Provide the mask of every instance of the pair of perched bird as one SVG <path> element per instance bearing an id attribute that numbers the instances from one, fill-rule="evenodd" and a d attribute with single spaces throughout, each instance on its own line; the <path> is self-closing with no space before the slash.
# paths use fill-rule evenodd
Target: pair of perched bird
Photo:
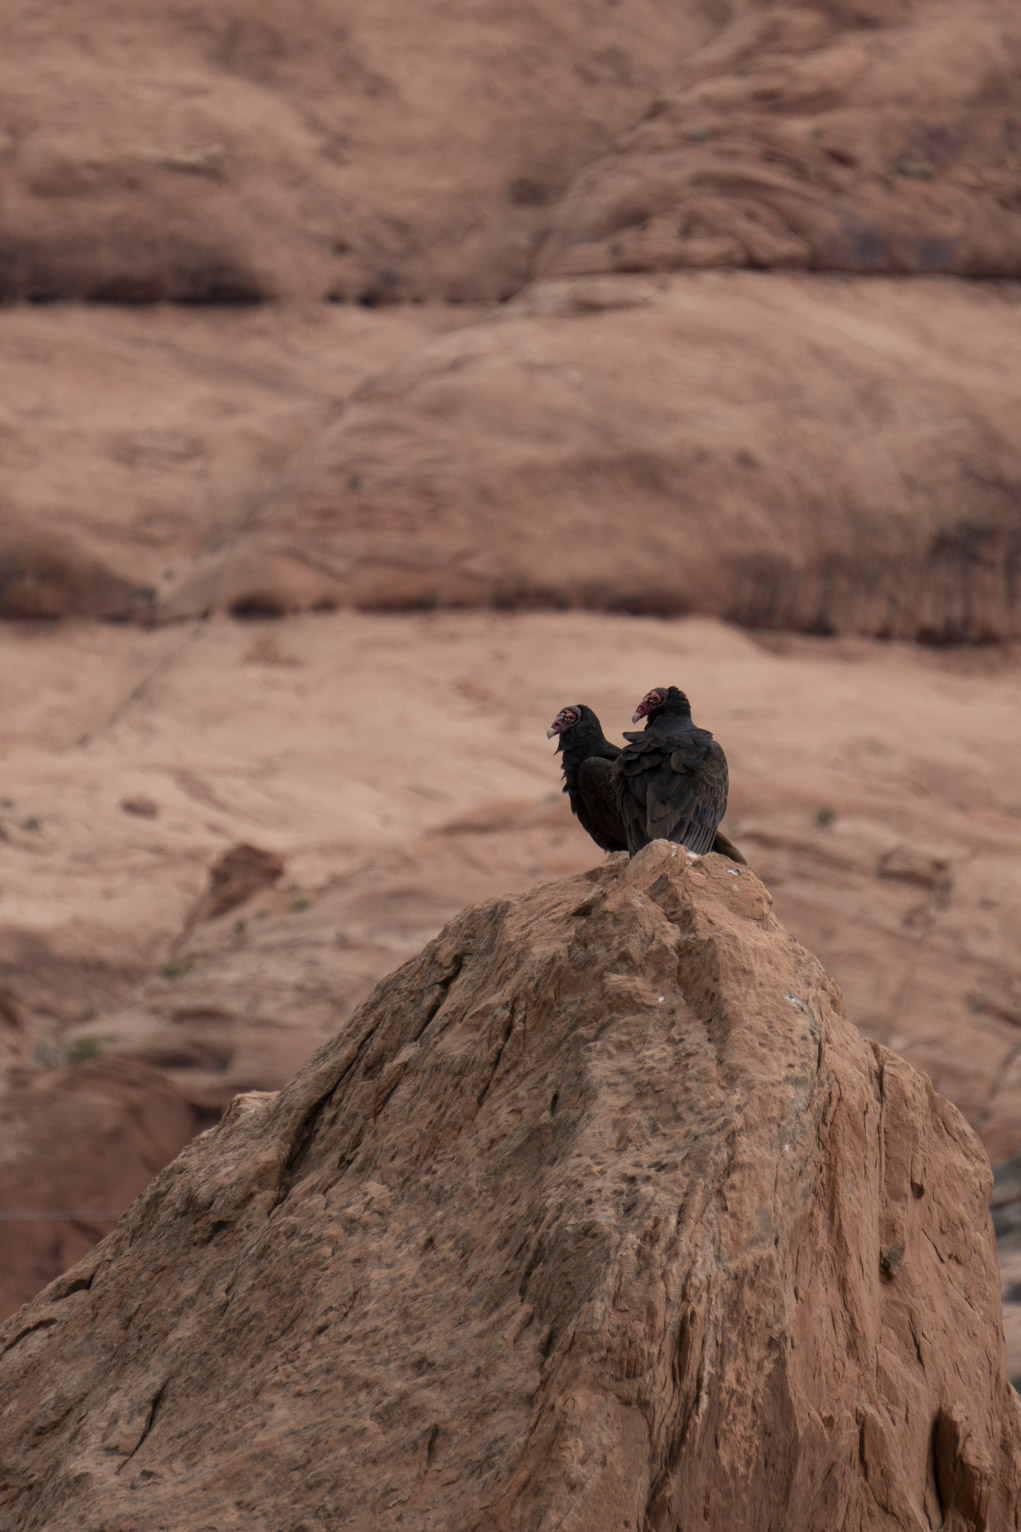
<path id="1" fill-rule="evenodd" d="M 631 721 L 646 720 L 644 732 L 626 733 L 623 749 L 606 740 L 598 716 L 583 703 L 562 709 L 547 732 L 562 752 L 564 787 L 574 813 L 593 840 L 605 851 L 627 850 L 631 856 L 654 839 L 668 839 L 700 854 L 713 850 L 745 865 L 745 858 L 718 828 L 727 807 L 728 771 L 725 754 L 711 733 L 694 725 L 688 697 L 675 686 L 652 689 L 640 702 Z"/>

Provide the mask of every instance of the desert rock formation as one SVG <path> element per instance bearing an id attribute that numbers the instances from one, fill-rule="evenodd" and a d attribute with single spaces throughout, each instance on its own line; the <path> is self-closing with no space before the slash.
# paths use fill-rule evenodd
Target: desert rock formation
<path id="1" fill-rule="evenodd" d="M 1015 84 L 1021 54 L 1021 22 L 1016 7 L 973 0 L 958 5 L 941 0 L 821 0 L 801 6 L 767 5 L 744 14 L 685 59 L 671 90 L 649 105 L 644 121 L 619 140 L 612 152 L 586 167 L 554 209 L 536 264 L 539 275 L 569 275 L 725 266 L 1017 278 L 1021 273 L 1021 207 L 1017 199 L 1021 111 Z"/>
<path id="2" fill-rule="evenodd" d="M 613 142 L 670 83 L 684 56 L 719 27 L 719 6 L 711 0 L 670 7 L 634 0 L 624 27 L 614 6 L 591 7 L 585 0 L 535 0 L 518 8 L 484 0 L 467 15 L 460 6 L 416 6 L 393 0 L 354 10 L 336 0 L 295 0 L 284 17 L 269 0 L 218 0 L 199 9 L 140 10 L 108 0 L 63 0 L 44 15 L 23 4 L 9 17 L 1 72 L 4 106 L 0 130 L 6 189 L 0 224 L 0 301 L 20 298 L 242 305 L 293 297 L 380 304 L 412 299 L 495 300 L 526 281 L 535 241 L 552 203 L 578 171 Z"/>
<path id="3" fill-rule="evenodd" d="M 1014 87 L 1021 23 L 1006 0 L 821 0 L 809 5 L 635 1 L 627 17 L 579 3 L 427 13 L 390 0 L 349 21 L 331 0 L 302 0 L 283 29 L 267 5 L 125 19 L 107 0 L 91 0 L 66 31 L 24 10 L 7 36 L 0 298 L 186 301 L 192 311 L 165 316 L 2 315 L 13 351 L 0 524 L 0 616 L 167 620 L 215 609 L 283 611 L 326 605 L 556 607 L 709 614 L 753 626 L 969 643 L 1017 637 L 1019 332 L 1015 284 L 977 285 L 955 277 L 1017 278 L 1019 125 Z M 392 316 L 350 409 L 357 365 L 330 365 L 383 309 Z M 66 386 L 28 401 L 25 382 L 57 335 Z M 478 314 L 470 305 L 510 299 L 490 323 L 434 343 L 431 334 Z M 36 103 L 27 60 L 47 66 L 48 110 Z M 110 411 L 107 393 L 147 396 L 144 423 L 130 398 Z M 75 43 L 85 25 L 104 41 L 86 54 Z"/>
<path id="4" fill-rule="evenodd" d="M 395 973 L 277 1097 L 247 1097 L 160 1175 L 111 1236 L 0 1331 L 2 1508 L 23 1532 L 87 1532 L 129 1519 L 161 1532 L 189 1525 L 342 1527 L 589 1528 L 881 1529 L 1017 1527 L 1021 1504 L 1021 1406 L 1005 1380 L 987 1162 L 963 1119 L 921 1076 L 848 1025 L 833 981 L 781 928 L 754 873 L 657 843 L 635 858 L 463 912 L 424 952 Z"/>

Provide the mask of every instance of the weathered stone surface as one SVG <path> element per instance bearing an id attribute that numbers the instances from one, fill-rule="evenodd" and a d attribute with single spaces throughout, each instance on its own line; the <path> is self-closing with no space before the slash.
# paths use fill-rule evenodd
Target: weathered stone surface
<path id="1" fill-rule="evenodd" d="M 363 386 L 344 413 L 287 468 L 225 555 L 215 588 L 201 578 L 177 595 L 179 610 L 315 607 L 579 607 L 646 613 L 705 613 L 754 627 L 970 643 L 1010 638 L 1020 632 L 1018 491 L 1021 484 L 1021 312 L 1014 293 L 936 280 L 905 282 L 734 272 L 538 283 L 488 321 L 432 341 Z"/>
<path id="2" fill-rule="evenodd" d="M 645 121 L 619 140 L 612 152 L 585 168 L 552 211 L 535 269 L 542 276 L 703 267 L 736 266 L 1015 278 L 1021 275 L 1021 204 L 1017 198 L 1021 107 L 1015 83 L 1021 59 L 1021 18 L 1015 5 L 984 0 L 865 0 L 865 4 L 810 0 L 808 4 L 764 6 L 739 16 L 685 61 L 668 93 L 650 106 Z"/>
<path id="3" fill-rule="evenodd" d="M 566 1529 L 767 1528 L 770 1532 L 1019 1526 L 1021 1407 L 1005 1379 L 987 1161 L 958 1113 L 897 1057 L 864 1041 L 846 1021 L 832 980 L 778 925 L 755 874 L 656 843 L 637 858 L 462 913 L 421 955 L 396 972 L 276 1098 L 244 1099 L 155 1181 L 113 1234 L 0 1331 L 0 1505 L 22 1532 L 245 1527 Z"/>

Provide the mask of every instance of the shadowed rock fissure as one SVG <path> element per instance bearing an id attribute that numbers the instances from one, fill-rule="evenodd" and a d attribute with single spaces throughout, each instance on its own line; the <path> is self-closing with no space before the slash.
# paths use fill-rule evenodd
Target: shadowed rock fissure
<path id="1" fill-rule="evenodd" d="M 515 1019 L 515 1010 L 513 1000 L 508 1004 L 506 1019 L 503 1025 L 499 1041 L 488 1077 L 476 1097 L 476 1108 L 481 1107 L 496 1076 L 506 1046 L 513 1030 Z"/>
<path id="2" fill-rule="evenodd" d="M 121 1472 L 128 1464 L 148 1438 L 153 1428 L 157 1412 L 166 1392 L 170 1380 L 165 1380 L 152 1398 L 148 1410 L 148 1414 L 140 1437 L 137 1444 L 118 1467 L 117 1472 Z"/>
<path id="3" fill-rule="evenodd" d="M 299 1176 L 312 1147 L 317 1129 L 324 1116 L 346 1083 L 354 1076 L 379 1033 L 379 1022 L 368 1027 L 343 1070 L 327 1090 L 314 1101 L 294 1132 L 291 1150 L 282 1168 L 280 1189 L 274 1208 L 284 1201 Z M 409 1041 L 416 1042 L 421 1039 L 445 1003 L 451 988 L 459 976 L 469 953 L 458 953 L 435 985 L 436 992 L 427 1009 L 423 1021 Z M 360 1136 L 350 1148 L 349 1158 L 356 1150 L 360 1141 Z M 357 1014 L 349 1025 L 354 1026 L 358 1019 Z M 379 1102 L 376 1109 L 377 1115 L 383 1103 Z"/>
<path id="4" fill-rule="evenodd" d="M 13 1335 L 5 1341 L 3 1348 L 4 1352 L 11 1350 L 27 1337 L 39 1330 L 48 1328 L 56 1324 L 57 1320 L 55 1316 L 46 1316 L 23 1328 L 15 1331 Z"/>

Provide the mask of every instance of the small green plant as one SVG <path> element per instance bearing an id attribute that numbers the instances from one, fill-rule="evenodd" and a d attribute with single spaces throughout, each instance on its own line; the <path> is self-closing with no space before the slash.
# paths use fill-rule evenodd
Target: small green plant
<path id="1" fill-rule="evenodd" d="M 191 964 L 171 960 L 160 965 L 158 971 L 161 977 L 168 979 L 177 979 L 187 974 L 190 970 Z"/>
<path id="2" fill-rule="evenodd" d="M 306 896 L 302 895 L 291 899 L 289 907 L 292 912 L 299 912 L 310 907 L 312 901 Z"/>
<path id="3" fill-rule="evenodd" d="M 823 828 L 827 827 L 833 824 L 837 817 L 836 809 L 829 805 L 822 805 L 816 808 L 814 817 L 816 825 Z"/>
<path id="4" fill-rule="evenodd" d="M 72 1065 L 82 1063 L 100 1056 L 103 1051 L 103 1042 L 98 1036 L 90 1035 L 83 1035 L 73 1039 L 68 1043 L 66 1054 L 67 1063 Z"/>
<path id="5" fill-rule="evenodd" d="M 910 178 L 927 180 L 932 179 L 935 173 L 934 167 L 928 162 L 924 160 L 917 160 L 905 157 L 897 161 L 895 168 L 900 175 Z"/>

